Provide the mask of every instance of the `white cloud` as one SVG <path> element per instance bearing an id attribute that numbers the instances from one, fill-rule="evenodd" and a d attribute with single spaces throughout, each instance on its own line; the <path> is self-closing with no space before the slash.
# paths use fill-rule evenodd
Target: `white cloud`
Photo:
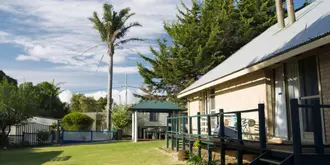
<path id="1" fill-rule="evenodd" d="M 92 28 L 92 24 L 87 18 L 92 16 L 93 11 L 96 11 L 102 15 L 102 5 L 105 0 L 88 0 L 84 1 L 78 0 L 46 0 L 48 1 L 34 0 L 25 1 L 17 0 L 2 0 L 0 7 L 0 11 L 10 12 L 16 16 L 14 23 L 20 20 L 24 20 L 19 22 L 20 26 L 11 26 L 10 33 L 7 31 L 0 32 L 0 42 L 12 43 L 23 47 L 26 52 L 15 59 L 22 61 L 24 60 L 43 61 L 47 61 L 58 64 L 64 64 L 73 68 L 77 66 L 93 67 L 98 65 L 102 55 L 106 53 L 106 46 L 99 46 L 80 56 L 83 51 L 100 43 L 99 35 L 97 31 Z M 111 1 L 116 11 L 125 7 L 130 7 L 136 14 L 131 21 L 139 21 L 144 27 L 133 29 L 129 32 L 127 37 L 136 37 L 154 39 L 164 34 L 163 23 L 164 20 L 175 20 L 176 6 L 180 2 L 176 0 L 124 0 L 115 0 Z M 149 45 L 155 44 L 146 40 L 145 42 L 133 43 L 125 46 L 125 49 L 117 50 L 114 59 L 115 64 L 122 64 L 126 62 L 126 58 L 130 56 L 136 56 L 137 52 L 145 53 L 149 53 Z M 24 34 L 17 35 L 14 31 L 23 26 L 33 30 L 43 32 L 36 35 Z M 136 73 L 136 69 L 130 67 L 126 68 L 118 67 L 116 73 Z M 106 55 L 101 64 L 107 64 L 109 60 Z"/>
<path id="2" fill-rule="evenodd" d="M 72 94 L 72 92 L 68 90 L 67 90 L 63 91 L 63 92 L 59 94 L 59 97 L 62 102 L 69 103 L 71 102 Z"/>
<path id="3" fill-rule="evenodd" d="M 18 55 L 16 58 L 16 60 L 20 61 L 24 61 L 28 60 L 33 61 L 40 61 L 40 59 L 38 57 L 25 55 Z"/>
<path id="4" fill-rule="evenodd" d="M 85 96 L 90 97 L 92 97 L 97 100 L 103 97 L 106 97 L 107 96 L 107 92 L 103 91 L 96 91 L 98 92 L 90 93 L 85 94 Z"/>

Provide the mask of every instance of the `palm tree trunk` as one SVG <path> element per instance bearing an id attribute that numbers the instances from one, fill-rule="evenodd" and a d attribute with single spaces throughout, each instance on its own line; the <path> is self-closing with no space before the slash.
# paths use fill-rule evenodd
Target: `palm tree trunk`
<path id="1" fill-rule="evenodd" d="M 109 55 L 110 59 L 109 63 L 108 78 L 108 92 L 107 97 L 108 95 L 107 100 L 107 128 L 110 132 L 111 128 L 111 122 L 112 100 L 112 85 L 113 69 L 113 53 L 112 48 L 113 47 L 109 46 Z"/>

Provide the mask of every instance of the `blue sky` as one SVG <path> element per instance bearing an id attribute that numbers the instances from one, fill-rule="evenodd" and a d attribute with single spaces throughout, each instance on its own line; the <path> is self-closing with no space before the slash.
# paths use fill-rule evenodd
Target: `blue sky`
<path id="1" fill-rule="evenodd" d="M 56 82 L 65 82 L 61 87 L 67 90 L 62 96 L 63 100 L 69 100 L 72 93 L 80 92 L 87 93 L 96 97 L 104 96 L 107 83 L 107 55 L 101 62 L 98 71 L 96 71 L 102 55 L 106 53 L 105 47 L 100 46 L 88 52 L 81 56 L 80 54 L 89 48 L 100 43 L 99 34 L 92 28 L 92 24 L 86 19 L 91 16 L 93 11 L 102 12 L 102 4 L 106 2 L 112 3 L 117 10 L 126 7 L 130 7 L 137 15 L 132 19 L 141 23 L 144 27 L 131 30 L 127 37 L 138 37 L 148 39 L 144 42 L 127 44 L 122 50 L 117 50 L 114 59 L 114 76 L 113 87 L 119 87 L 124 84 L 125 74 L 127 74 L 129 85 L 134 86 L 141 86 L 143 81 L 137 71 L 136 62 L 141 60 L 137 54 L 139 52 L 145 55 L 149 53 L 149 46 L 155 46 L 155 39 L 166 35 L 163 29 L 163 21 L 175 21 L 176 5 L 181 2 L 177 0 L 86 0 L 31 0 L 27 1 L 17 0 L 1 0 L 0 9 L 0 70 L 4 70 L 6 74 L 18 79 L 19 82 L 30 81 L 36 83 L 44 81 L 50 81 L 54 78 Z M 122 88 L 114 88 L 114 98 L 118 99 L 120 94 L 123 96 Z M 138 90 L 131 88 L 128 102 L 134 102 L 131 92 L 139 92 Z M 296 7 L 300 6 L 305 0 L 295 0 Z"/>

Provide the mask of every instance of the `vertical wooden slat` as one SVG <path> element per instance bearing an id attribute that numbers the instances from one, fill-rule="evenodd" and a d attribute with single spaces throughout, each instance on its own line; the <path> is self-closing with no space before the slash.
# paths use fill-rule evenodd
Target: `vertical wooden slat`
<path id="1" fill-rule="evenodd" d="M 291 99 L 290 102 L 291 119 L 292 125 L 292 138 L 293 144 L 294 160 L 295 164 L 300 164 L 299 161 L 299 156 L 302 152 L 300 127 L 299 114 L 298 100 L 296 99 Z"/>
<path id="2" fill-rule="evenodd" d="M 176 145 L 176 151 L 179 151 L 179 136 L 180 126 L 179 117 L 178 119 L 179 116 L 177 112 L 176 114 L 176 118 L 177 116 L 176 121 L 176 139 L 175 137 Z"/>
<path id="3" fill-rule="evenodd" d="M 318 104 L 314 106 L 312 110 L 312 117 L 314 129 L 314 139 L 315 149 L 316 153 L 321 154 L 325 153 L 324 152 L 323 140 L 322 129 L 322 121 L 320 105 Z"/>
<path id="4" fill-rule="evenodd" d="M 266 143 L 267 139 L 266 130 L 265 111 L 265 107 L 264 104 L 258 104 L 258 109 L 259 125 L 259 130 L 260 146 L 260 153 L 263 153 L 266 149 Z"/>
<path id="5" fill-rule="evenodd" d="M 225 165 L 225 143 L 224 139 L 223 139 L 225 135 L 224 132 L 224 113 L 223 115 L 224 110 L 222 109 L 219 110 L 220 126 L 220 153 L 221 165 Z"/>
<path id="6" fill-rule="evenodd" d="M 201 136 L 201 121 L 200 112 L 197 112 L 197 128 L 198 136 L 198 140 L 200 140 Z M 198 153 L 197 151 L 198 156 L 201 156 L 201 147 L 198 147 Z"/>
<path id="7" fill-rule="evenodd" d="M 184 117 L 181 118 L 182 122 L 182 149 L 184 152 L 185 148 L 185 138 L 186 134 L 184 133 L 186 133 L 185 122 L 186 118 Z"/>
<path id="8" fill-rule="evenodd" d="M 237 130 L 238 138 L 240 145 L 242 142 L 242 127 L 241 123 L 242 121 L 241 117 L 241 113 L 239 112 L 236 113 L 237 122 L 236 126 Z M 241 149 L 238 149 L 237 152 L 237 163 L 238 165 L 242 165 L 243 163 L 243 154 Z"/>
<path id="9" fill-rule="evenodd" d="M 175 132 L 174 123 L 174 119 L 172 118 L 171 121 L 171 142 L 172 152 L 174 149 L 174 130 Z M 172 114 L 172 116 L 173 118 L 174 117 L 174 113 L 173 115 L 174 111 Z"/>

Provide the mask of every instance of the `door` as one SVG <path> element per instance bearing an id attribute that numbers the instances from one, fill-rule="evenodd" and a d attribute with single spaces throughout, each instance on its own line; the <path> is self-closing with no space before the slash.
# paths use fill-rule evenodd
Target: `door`
<path id="1" fill-rule="evenodd" d="M 320 104 L 319 85 L 318 77 L 316 56 L 312 56 L 298 61 L 299 66 L 299 70 L 300 90 L 300 96 L 301 94 L 300 100 L 301 104 Z M 312 109 L 308 108 L 310 109 L 304 109 L 300 110 L 300 122 L 301 126 L 302 138 L 305 141 L 312 141 L 313 139 L 313 134 L 314 128 L 313 130 L 312 112 L 313 114 Z"/>
<path id="2" fill-rule="evenodd" d="M 287 114 L 286 101 L 285 90 L 284 73 L 284 69 L 283 67 L 279 67 L 275 69 L 275 86 L 274 90 L 275 98 L 275 109 L 274 113 L 275 125 L 275 136 L 278 137 L 284 138 L 288 138 L 287 119 Z"/>

